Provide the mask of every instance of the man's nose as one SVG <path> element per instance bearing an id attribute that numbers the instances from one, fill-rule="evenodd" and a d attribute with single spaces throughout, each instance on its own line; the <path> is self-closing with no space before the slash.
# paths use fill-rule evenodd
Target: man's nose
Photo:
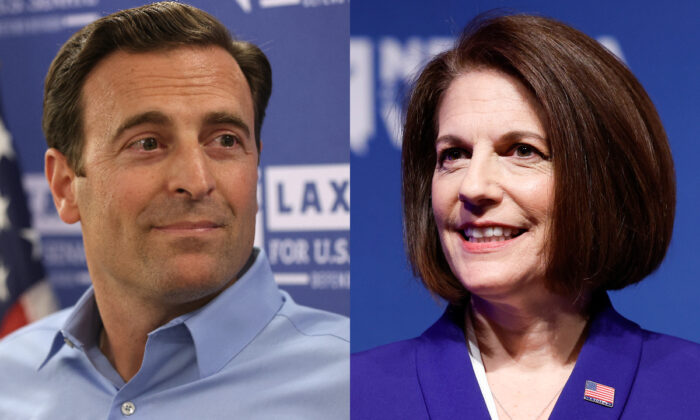
<path id="1" fill-rule="evenodd" d="M 469 211 L 476 213 L 482 213 L 488 208 L 498 203 L 502 200 L 503 192 L 500 181 L 500 169 L 497 161 L 498 157 L 490 153 L 481 153 L 472 155 L 469 165 L 465 172 L 459 188 L 459 199 Z"/>
<path id="2" fill-rule="evenodd" d="M 215 189 L 215 179 L 212 172 L 211 163 L 202 146 L 198 142 L 190 145 L 183 145 L 177 148 L 177 150 L 171 157 L 172 161 L 170 167 L 169 190 L 178 195 L 184 195 L 193 200 L 201 200 L 210 194 Z"/>

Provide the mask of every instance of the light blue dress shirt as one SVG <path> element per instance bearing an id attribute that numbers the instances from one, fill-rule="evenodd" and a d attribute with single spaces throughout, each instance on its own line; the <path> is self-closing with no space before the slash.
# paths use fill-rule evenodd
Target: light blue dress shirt
<path id="1" fill-rule="evenodd" d="M 286 292 L 278 290 L 265 254 L 260 251 L 253 265 L 240 279 L 203 308 L 172 320 L 149 334 L 141 368 L 129 382 L 125 383 L 100 351 L 96 342 L 101 326 L 92 288 L 88 290 L 74 306 L 28 326 L 0 341 L 0 419 L 121 419 L 125 420 L 148 419 L 349 419 L 349 319 L 296 304 Z"/>

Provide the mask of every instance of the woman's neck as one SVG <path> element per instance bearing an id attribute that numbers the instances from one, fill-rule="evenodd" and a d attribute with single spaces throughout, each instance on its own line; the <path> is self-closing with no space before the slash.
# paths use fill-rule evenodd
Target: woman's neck
<path id="1" fill-rule="evenodd" d="M 568 299 L 549 293 L 538 293 L 536 298 L 515 300 L 489 301 L 472 295 L 471 315 L 477 338 L 483 357 L 489 360 L 492 370 L 504 365 L 515 363 L 524 368 L 536 369 L 540 366 L 555 364 L 564 365 L 575 361 L 583 341 L 585 327 L 587 323 L 584 304 L 575 305 Z"/>
<path id="2" fill-rule="evenodd" d="M 464 314 L 471 318 L 491 393 L 496 403 L 499 418 L 515 420 L 548 418 L 572 371 L 586 336 L 587 317 L 584 305 L 576 305 L 549 292 L 532 293 L 529 298 L 488 300 L 473 295 L 470 309 Z"/>

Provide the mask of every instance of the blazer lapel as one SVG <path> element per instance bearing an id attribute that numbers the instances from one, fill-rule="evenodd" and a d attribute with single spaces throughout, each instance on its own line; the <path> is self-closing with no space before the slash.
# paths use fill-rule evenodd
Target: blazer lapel
<path id="1" fill-rule="evenodd" d="M 606 420 L 619 419 L 622 413 L 637 371 L 641 355 L 642 345 L 641 329 L 635 324 L 620 316 L 612 307 L 606 295 L 603 309 L 593 317 L 586 340 L 579 355 L 574 368 L 549 419 L 575 420 L 580 419 L 595 419 Z M 587 380 L 614 388 L 613 408 L 584 400 L 584 393 Z"/>
<path id="2" fill-rule="evenodd" d="M 453 307 L 448 307 L 442 317 L 419 338 L 419 343 L 416 349 L 416 366 L 419 383 L 430 418 L 434 420 L 447 419 L 490 419 L 490 417 L 471 365 L 464 333 L 459 320 L 462 315 L 459 310 Z"/>

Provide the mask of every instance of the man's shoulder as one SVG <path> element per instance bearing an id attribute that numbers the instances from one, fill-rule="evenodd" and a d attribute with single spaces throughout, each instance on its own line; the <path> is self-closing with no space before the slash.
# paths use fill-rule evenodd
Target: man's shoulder
<path id="1" fill-rule="evenodd" d="M 334 313 L 301 305 L 295 302 L 285 294 L 285 303 L 276 315 L 276 318 L 289 326 L 298 334 L 303 337 L 324 337 L 332 341 L 349 344 L 350 328 L 350 321 L 347 317 Z"/>
<path id="2" fill-rule="evenodd" d="M 322 370 L 329 368 L 336 369 L 347 377 L 349 368 L 349 321 L 347 317 L 297 304 L 283 291 L 285 299 L 284 303 L 267 325 L 246 348 L 237 361 L 242 364 L 249 360 L 256 363 L 264 360 L 267 366 L 278 365 L 278 371 L 286 370 L 295 371 L 303 367 L 303 371 Z"/>
<path id="3" fill-rule="evenodd" d="M 38 370 L 48 356 L 58 332 L 69 313 L 69 310 L 63 310 L 43 318 L 16 331 L 0 340 L 0 370 L 4 378 L 12 378 L 12 380 L 0 380 L 0 394 L 4 396 L 0 404 L 0 417 L 4 418 L 9 413 L 14 413 L 18 410 L 26 409 L 34 403 L 39 403 L 36 396 L 40 395 L 56 384 L 47 379 L 47 373 Z M 32 402 L 25 404 L 26 400 Z"/>
<path id="4" fill-rule="evenodd" d="M 268 418 L 348 418 L 350 389 L 349 379 L 349 320 L 342 316 L 296 304 L 286 295 L 284 303 L 263 329 L 229 364 L 222 374 L 231 374 L 230 388 L 225 393 L 247 392 L 246 405 L 265 407 L 272 414 L 261 416 Z M 284 401 L 300 401 L 293 410 L 283 404 L 276 406 L 274 395 L 284 396 Z"/>
<path id="5" fill-rule="evenodd" d="M 4 356 L 8 352 L 20 351 L 24 353 L 29 349 L 39 347 L 47 352 L 52 341 L 70 314 L 72 308 L 67 308 L 54 313 L 21 328 L 17 330 L 0 340 L 0 355 Z"/>

